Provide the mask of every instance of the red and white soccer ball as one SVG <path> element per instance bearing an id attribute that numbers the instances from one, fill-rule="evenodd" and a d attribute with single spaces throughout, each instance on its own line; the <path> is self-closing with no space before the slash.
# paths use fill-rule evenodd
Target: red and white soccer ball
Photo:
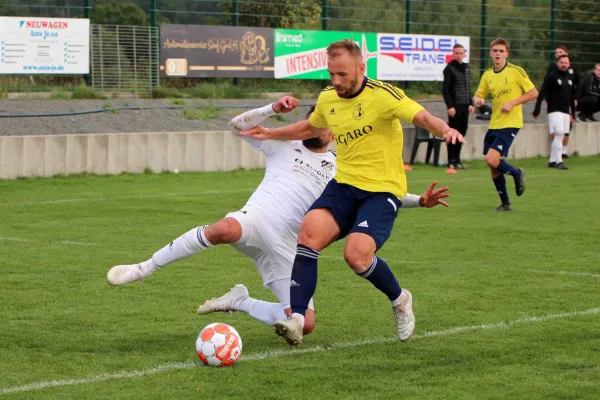
<path id="1" fill-rule="evenodd" d="M 203 328 L 199 334 L 196 341 L 196 348 L 198 356 L 202 362 L 206 365 L 221 367 L 222 366 L 231 366 L 235 364 L 241 356 L 242 348 L 242 341 L 240 335 L 234 328 L 227 324 L 223 323 L 213 323 Z"/>

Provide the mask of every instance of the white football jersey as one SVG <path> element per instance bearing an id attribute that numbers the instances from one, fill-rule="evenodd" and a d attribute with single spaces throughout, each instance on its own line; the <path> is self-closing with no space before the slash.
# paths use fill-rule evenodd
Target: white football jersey
<path id="1" fill-rule="evenodd" d="M 246 204 L 246 207 L 260 207 L 267 211 L 270 219 L 273 223 L 284 224 L 292 233 L 297 234 L 303 218 L 308 209 L 321 194 L 329 181 L 335 176 L 336 168 L 336 157 L 333 152 L 315 153 L 305 147 L 301 141 L 285 141 L 267 140 L 261 142 L 260 150 L 266 155 L 266 168 L 265 175 L 261 183 Z"/>
<path id="2" fill-rule="evenodd" d="M 270 223 L 277 225 L 291 233 L 297 235 L 303 218 L 308 209 L 321 194 L 329 181 L 336 175 L 336 156 L 331 150 L 324 153 L 316 153 L 306 148 L 301 141 L 257 140 L 247 137 L 241 137 L 266 155 L 266 168 L 265 175 L 261 183 L 247 202 L 244 208 L 257 207 L 263 209 Z M 262 108 L 249 111 L 234 118 L 229 125 L 233 133 L 238 134 L 240 130 L 251 128 L 270 116 L 275 115 L 270 104 Z"/>

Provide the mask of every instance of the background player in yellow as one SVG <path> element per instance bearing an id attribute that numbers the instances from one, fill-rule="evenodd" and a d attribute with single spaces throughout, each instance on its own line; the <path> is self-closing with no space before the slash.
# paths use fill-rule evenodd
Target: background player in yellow
<path id="1" fill-rule="evenodd" d="M 399 340 L 406 341 L 413 333 L 415 324 L 410 291 L 402 289 L 386 262 L 375 255 L 389 237 L 401 203 L 399 199 L 406 194 L 407 186 L 402 157 L 403 134 L 399 119 L 425 128 L 448 142 L 462 142 L 463 138 L 458 131 L 452 129 L 442 120 L 432 115 L 398 89 L 386 83 L 364 77 L 365 65 L 359 48 L 351 39 L 331 43 L 327 49 L 329 74 L 333 85 L 323 90 L 319 97 L 315 110 L 310 119 L 276 129 L 265 129 L 259 126 L 241 133 L 257 139 L 272 139 L 293 140 L 320 136 L 324 129 L 330 128 L 337 144 L 337 173 L 306 214 L 299 231 L 297 251 L 294 263 L 290 290 L 292 314 L 287 321 L 277 321 L 274 325 L 275 331 L 293 345 L 298 346 L 302 343 L 302 329 L 309 300 L 315 292 L 317 280 L 317 261 L 319 252 L 338 239 L 347 237 L 343 257 L 356 274 L 368 280 L 390 299 L 395 316 Z"/>
<path id="2" fill-rule="evenodd" d="M 506 187 L 505 174 L 511 175 L 515 182 L 517 196 L 521 196 L 525 189 L 524 173 L 523 169 L 514 167 L 505 160 L 513 141 L 523 124 L 522 104 L 537 98 L 538 91 L 528 77 L 524 69 L 507 61 L 509 54 L 509 43 L 505 40 L 500 38 L 492 41 L 490 54 L 494 62 L 494 67 L 486 70 L 482 76 L 474 98 L 475 104 L 479 107 L 483 106 L 488 95 L 492 98 L 492 114 L 489 128 L 484 139 L 484 149 L 483 153 L 486 157 L 486 162 L 491 171 L 493 181 L 502 203 L 495 211 L 511 211 L 512 209 Z"/>

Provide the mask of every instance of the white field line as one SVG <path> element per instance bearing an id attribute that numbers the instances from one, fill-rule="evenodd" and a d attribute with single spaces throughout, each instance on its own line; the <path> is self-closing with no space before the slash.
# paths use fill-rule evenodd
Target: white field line
<path id="1" fill-rule="evenodd" d="M 416 261 L 406 260 L 392 259 L 384 257 L 381 258 L 388 262 L 394 263 L 415 264 L 430 264 L 430 262 L 426 261 Z M 319 256 L 320 259 L 326 259 L 340 261 L 344 261 L 344 258 L 341 256 L 329 256 L 323 255 L 325 256 Z"/>
<path id="2" fill-rule="evenodd" d="M 61 245 L 82 246 L 96 246 L 98 243 L 73 241 L 67 240 L 61 241 L 53 241 L 49 242 L 50 245 L 57 244 Z M 40 241 L 36 240 L 19 238 L 15 237 L 0 237 L 0 241 L 9 241 L 27 243 L 43 243 Z"/>
<path id="3" fill-rule="evenodd" d="M 118 200 L 141 199 L 181 196 L 197 196 L 241 193 L 254 191 L 256 187 L 251 188 L 242 188 L 234 190 L 215 190 L 191 192 L 178 192 L 156 193 L 141 194 L 126 196 L 104 197 L 72 198 L 38 201 L 34 201 L 19 203 L 7 203 L 6 206 L 18 206 L 39 205 L 52 204 L 71 203 L 88 202 L 111 201 Z M 411 179 L 409 174 L 409 181 L 413 190 L 419 193 L 427 187 L 415 188 L 414 183 L 423 185 L 431 183 L 432 179 Z M 467 181 L 490 180 L 489 175 L 483 176 L 474 176 L 460 177 L 460 181 Z M 527 179 L 549 176 L 547 175 L 527 175 Z M 441 178 L 437 180 L 443 181 L 439 185 L 440 187 L 447 184 L 451 186 L 452 182 L 445 182 Z M 577 176 L 588 175 L 595 175 L 595 173 L 582 172 Z"/>
<path id="4" fill-rule="evenodd" d="M 576 276 L 591 277 L 596 278 L 600 278 L 600 274 L 590 273 L 586 272 L 582 272 L 560 271 L 552 271 L 534 270 L 530 270 L 528 271 L 537 273 L 554 274 L 563 275 Z"/>
<path id="5" fill-rule="evenodd" d="M 116 373 L 107 373 L 81 379 L 71 379 L 40 382 L 0 389 L 0 395 L 20 392 L 33 391 L 56 387 L 89 384 L 113 380 L 134 378 L 164 372 L 196 368 L 202 365 L 198 362 L 189 361 L 168 363 L 144 370 L 123 371 Z M 441 336 L 447 336 L 465 332 L 498 328 L 508 328 L 516 325 L 540 322 L 555 319 L 569 318 L 584 315 L 600 315 L 600 308 L 591 308 L 586 310 L 564 313 L 546 314 L 548 315 L 526 317 L 511 321 L 477 325 L 456 327 L 444 330 L 430 331 L 414 335 L 412 340 Z M 239 362 L 244 362 L 261 360 L 312 353 L 338 350 L 373 344 L 397 342 L 397 338 L 372 338 L 349 342 L 336 343 L 329 346 L 317 346 L 298 350 L 292 349 L 280 350 L 269 352 L 251 354 L 243 357 Z"/>

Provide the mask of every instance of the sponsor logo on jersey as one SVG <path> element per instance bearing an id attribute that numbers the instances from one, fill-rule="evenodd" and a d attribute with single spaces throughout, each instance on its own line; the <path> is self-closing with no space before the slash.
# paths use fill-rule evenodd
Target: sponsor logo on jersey
<path id="1" fill-rule="evenodd" d="M 334 133 L 336 144 L 339 145 L 346 145 L 353 140 L 359 139 L 364 135 L 366 135 L 373 131 L 373 127 L 369 125 L 366 125 L 361 128 L 354 129 L 354 130 L 343 133 Z"/>
<path id="2" fill-rule="evenodd" d="M 491 96 L 492 100 L 499 98 L 503 96 L 511 93 L 512 89 L 505 89 L 498 92 L 499 93 L 493 94 Z"/>

